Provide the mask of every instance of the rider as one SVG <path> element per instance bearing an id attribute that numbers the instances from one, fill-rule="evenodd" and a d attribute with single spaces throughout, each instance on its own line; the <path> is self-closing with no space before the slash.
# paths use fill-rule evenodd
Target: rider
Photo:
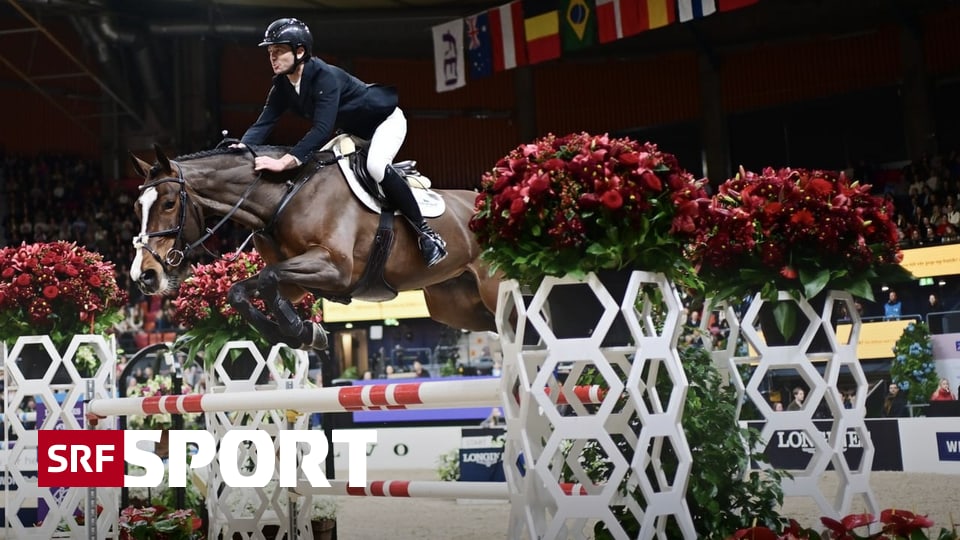
<path id="1" fill-rule="evenodd" d="M 277 159 L 259 155 L 254 162 L 256 170 L 281 171 L 299 166 L 315 151 L 330 139 L 336 127 L 369 141 L 367 171 L 379 184 L 389 203 L 397 208 L 415 229 L 421 254 L 429 267 L 446 257 L 445 242 L 426 222 L 412 193 L 404 178 L 391 164 L 406 136 L 406 119 L 398 105 L 398 97 L 394 88 L 363 82 L 341 69 L 312 56 L 313 38 L 306 24 L 294 18 L 280 18 L 268 26 L 259 47 L 266 47 L 275 76 L 264 107 L 258 119 L 241 138 L 241 144 L 254 145 L 263 143 L 282 114 L 289 110 L 312 122 L 312 127 L 289 153 Z"/>

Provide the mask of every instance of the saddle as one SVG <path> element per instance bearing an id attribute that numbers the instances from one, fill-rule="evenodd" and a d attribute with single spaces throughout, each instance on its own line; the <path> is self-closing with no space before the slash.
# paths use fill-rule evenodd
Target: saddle
<path id="1" fill-rule="evenodd" d="M 361 276 L 353 290 L 345 295 L 325 297 L 330 300 L 348 305 L 354 296 L 362 295 L 364 299 L 377 302 L 391 300 L 398 295 L 397 290 L 384 279 L 384 269 L 394 243 L 393 217 L 399 212 L 390 207 L 378 183 L 368 174 L 366 164 L 366 152 L 369 146 L 368 142 L 347 134 L 341 134 L 322 147 L 317 153 L 332 153 L 355 197 L 369 210 L 380 215 L 380 220 L 367 263 Z M 424 217 L 438 217 L 445 211 L 445 201 L 437 194 L 429 189 L 431 180 L 416 171 L 416 161 L 403 161 L 392 165 L 408 182 Z"/>
<path id="2" fill-rule="evenodd" d="M 369 142 L 347 134 L 341 134 L 334 138 L 317 152 L 330 152 L 339 159 L 337 161 L 354 195 L 366 208 L 375 213 L 386 211 L 396 214 L 395 210 L 390 208 L 378 183 L 367 173 L 366 160 Z M 430 189 L 432 181 L 416 169 L 416 161 L 408 160 L 391 164 L 405 178 L 425 218 L 437 218 L 445 212 L 445 203 L 442 197 Z"/>

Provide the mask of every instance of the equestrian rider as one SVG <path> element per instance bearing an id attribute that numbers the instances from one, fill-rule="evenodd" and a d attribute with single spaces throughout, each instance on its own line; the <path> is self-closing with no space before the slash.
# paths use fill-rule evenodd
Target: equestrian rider
<path id="1" fill-rule="evenodd" d="M 313 38 L 306 24 L 294 18 L 281 18 L 268 25 L 259 47 L 266 47 L 275 76 L 264 107 L 259 117 L 241 138 L 241 144 L 254 145 L 263 143 L 283 113 L 289 110 L 312 122 L 312 127 L 289 153 L 277 159 L 266 156 L 256 156 L 255 169 L 277 172 L 299 166 L 314 152 L 330 139 L 336 128 L 370 141 L 366 165 L 370 176 L 378 182 L 388 202 L 399 210 L 416 231 L 420 250 L 427 266 L 433 266 L 446 256 L 445 242 L 426 222 L 410 189 L 402 175 L 391 165 L 405 138 L 407 129 L 405 117 L 398 105 L 398 97 L 394 88 L 375 84 L 366 84 L 342 69 L 312 56 Z"/>

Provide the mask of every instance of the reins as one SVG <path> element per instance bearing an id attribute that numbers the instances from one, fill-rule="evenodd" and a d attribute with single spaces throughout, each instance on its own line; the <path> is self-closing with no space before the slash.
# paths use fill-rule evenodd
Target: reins
<path id="1" fill-rule="evenodd" d="M 202 218 L 200 206 L 191 200 L 182 168 L 179 163 L 171 161 L 177 168 L 177 176 L 160 178 L 147 183 L 140 187 L 141 191 L 169 182 L 176 182 L 179 186 L 180 207 L 177 226 L 164 230 L 140 234 L 133 238 L 134 249 L 146 249 L 166 270 L 180 266 L 197 247 L 202 247 L 206 253 L 215 258 L 231 262 L 237 259 L 254 236 L 258 234 L 270 238 L 273 229 L 282 213 L 293 198 L 312 177 L 323 168 L 335 163 L 346 155 L 334 152 L 332 157 L 327 159 L 316 159 L 309 168 L 305 168 L 295 181 L 287 180 L 287 190 L 270 219 L 264 227 L 250 233 L 231 256 L 217 255 L 205 246 L 205 242 L 230 220 L 252 193 L 262 180 L 262 173 L 258 173 L 229 211 L 212 227 L 207 227 L 202 235 L 196 240 L 187 244 L 181 250 L 176 247 L 183 242 L 184 229 L 186 222 L 186 210 L 188 201 L 193 206 L 198 224 Z M 148 244 L 148 238 L 163 237 L 176 235 L 174 246 L 163 258 Z M 246 147 L 252 157 L 257 157 L 252 148 Z"/>
<path id="2" fill-rule="evenodd" d="M 230 260 L 214 253 L 204 245 L 239 209 L 242 204 L 253 191 L 263 178 L 259 172 L 238 200 L 224 216 L 212 227 L 207 227 L 204 233 L 196 240 L 179 249 L 175 247 L 182 243 L 185 223 L 187 202 L 191 201 L 198 223 L 203 219 L 199 205 L 192 201 L 186 188 L 186 181 L 179 163 L 171 162 L 176 165 L 178 174 L 176 178 L 170 177 L 161 178 L 147 183 L 140 187 L 141 191 L 151 188 L 164 183 L 175 182 L 179 184 L 180 210 L 178 214 L 178 226 L 169 229 L 139 234 L 134 238 L 133 243 L 135 249 L 145 249 L 166 269 L 170 267 L 178 267 L 195 248 L 201 247 L 211 256 L 217 258 L 223 258 L 229 262 L 236 259 L 242 249 L 250 240 L 252 233 L 238 249 L 236 255 Z M 176 235 L 174 246 L 163 258 L 153 249 L 149 246 L 147 240 L 154 237 L 163 237 Z"/>

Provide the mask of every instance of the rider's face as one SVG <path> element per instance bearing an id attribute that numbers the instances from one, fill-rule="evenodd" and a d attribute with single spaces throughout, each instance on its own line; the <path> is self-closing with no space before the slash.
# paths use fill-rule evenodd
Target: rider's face
<path id="1" fill-rule="evenodd" d="M 275 74 L 287 73 L 293 65 L 295 58 L 290 46 L 288 45 L 269 45 L 267 49 L 272 69 Z"/>

